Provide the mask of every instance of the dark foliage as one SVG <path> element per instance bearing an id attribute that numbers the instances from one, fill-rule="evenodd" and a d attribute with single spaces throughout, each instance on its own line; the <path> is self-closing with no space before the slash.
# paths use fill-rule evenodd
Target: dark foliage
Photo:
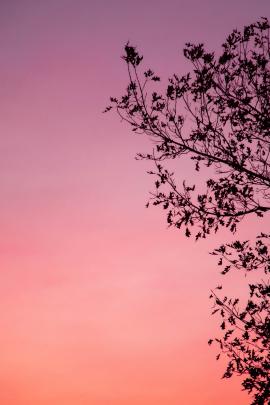
<path id="1" fill-rule="evenodd" d="M 222 289 L 220 285 L 211 293 L 210 297 L 214 302 L 214 306 L 212 314 L 218 313 L 222 319 L 220 326 L 222 333 L 222 337 L 214 340 L 220 347 L 220 352 L 217 357 L 219 359 L 221 353 L 225 353 L 230 358 L 223 378 L 229 378 L 234 374 L 244 376 L 242 384 L 244 389 L 250 393 L 254 391 L 254 396 L 253 405 L 269 404 L 270 392 L 270 304 L 269 300 L 270 294 L 270 283 L 262 280 L 248 285 L 248 299 L 245 305 L 241 304 L 241 300 L 237 298 L 233 299 L 225 296 L 221 299 L 215 290 Z M 219 256 L 219 260 L 218 264 L 223 267 L 223 275 L 232 269 L 249 272 L 254 271 L 269 274 L 270 268 L 270 254 L 267 241 L 270 237 L 270 234 L 262 234 L 257 237 L 254 246 L 251 246 L 249 241 L 240 242 L 236 240 L 234 243 L 221 246 L 212 253 Z M 213 341 L 211 338 L 208 343 L 212 345 Z"/>
<path id="2" fill-rule="evenodd" d="M 265 17 L 244 28 L 242 32 L 234 30 L 222 46 L 221 55 L 206 51 L 203 44 L 186 44 L 184 55 L 192 65 L 192 71 L 184 76 L 172 75 L 164 92 L 156 91 L 152 87 L 160 88 L 160 78 L 150 69 L 141 73 L 140 68 L 143 57 L 139 55 L 136 48 L 127 44 L 123 58 L 127 65 L 129 82 L 126 92 L 120 99 L 111 98 L 111 104 L 106 110 L 115 109 L 122 119 L 130 124 L 134 132 L 148 135 L 154 142 L 154 151 L 149 154 L 138 154 L 138 158 L 152 160 L 156 169 L 149 173 L 155 176 L 155 190 L 151 195 L 149 203 L 163 206 L 169 226 L 183 228 L 186 236 L 194 235 L 196 239 L 203 238 L 222 227 L 227 227 L 232 233 L 236 233 L 238 224 L 248 213 L 261 217 L 270 209 L 270 52 L 269 22 Z M 222 338 L 216 340 L 222 351 L 228 355 L 229 361 L 224 377 L 228 378 L 235 374 L 244 375 L 243 388 L 254 394 L 254 405 L 268 404 L 270 384 L 269 348 L 270 330 L 269 297 L 269 282 L 262 282 L 249 285 L 249 300 L 240 310 L 239 299 L 219 298 L 214 291 L 211 296 L 215 303 L 214 312 L 219 312 L 222 318 L 221 330 L 225 333 Z M 230 245 L 222 246 L 213 253 L 220 256 L 219 265 L 224 266 L 221 273 L 226 274 L 231 268 L 244 271 L 256 271 L 261 268 L 269 275 L 270 268 L 267 241 L 270 235 L 260 235 L 253 248 L 248 241 L 237 241 Z M 198 185 L 183 181 L 182 185 L 177 183 L 175 174 L 163 165 L 166 161 L 183 157 L 188 156 L 194 163 L 194 169 L 203 173 L 209 172 L 209 177 L 205 177 L 204 191 L 198 191 Z"/>

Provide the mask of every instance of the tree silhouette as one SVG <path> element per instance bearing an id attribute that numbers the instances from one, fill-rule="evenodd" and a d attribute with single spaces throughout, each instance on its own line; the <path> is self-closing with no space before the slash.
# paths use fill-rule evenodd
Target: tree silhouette
<path id="1" fill-rule="evenodd" d="M 216 291 L 212 291 L 210 298 L 214 300 L 214 308 L 212 314 L 219 313 L 222 319 L 220 326 L 222 333 L 222 337 L 215 339 L 220 348 L 220 352 L 228 355 L 229 361 L 223 377 L 228 378 L 235 374 L 245 377 L 242 382 L 243 388 L 250 393 L 254 391 L 254 399 L 252 404 L 257 405 L 269 404 L 270 394 L 270 306 L 269 298 L 270 294 L 270 286 L 269 281 L 256 282 L 248 285 L 248 300 L 245 305 L 241 304 L 239 298 L 229 298 L 225 295 L 222 299 L 217 295 Z M 223 267 L 222 273 L 225 274 L 232 268 L 239 270 L 262 272 L 267 275 L 270 271 L 270 255 L 267 241 L 270 237 L 270 234 L 262 234 L 256 237 L 255 245 L 251 245 L 249 241 L 236 241 L 230 244 L 220 246 L 212 254 L 219 255 L 219 260 L 218 264 Z M 211 338 L 208 343 L 211 345 L 213 341 Z M 219 285 L 215 290 L 222 289 Z M 217 359 L 221 356 L 219 352 Z"/>
<path id="2" fill-rule="evenodd" d="M 270 50 L 269 22 L 265 17 L 255 23 L 245 27 L 242 32 L 235 30 L 228 36 L 219 55 L 206 51 L 203 44 L 186 44 L 184 55 L 192 65 L 192 71 L 184 76 L 172 75 L 164 91 L 160 90 L 160 78 L 151 69 L 141 72 L 142 56 L 128 42 L 123 58 L 127 66 L 129 81 L 125 94 L 119 99 L 111 97 L 111 104 L 105 111 L 114 109 L 124 121 L 128 122 L 135 133 L 148 135 L 153 141 L 153 153 L 136 155 L 140 159 L 153 160 L 155 169 L 149 173 L 155 176 L 155 191 L 151 194 L 149 203 L 162 206 L 166 213 L 168 225 L 184 229 L 186 237 L 204 238 L 223 227 L 227 228 L 235 235 L 240 221 L 250 214 L 262 217 L 270 208 Z M 249 297 L 246 305 L 241 306 L 238 298 L 219 297 L 215 289 L 210 296 L 214 301 L 214 313 L 218 312 L 222 318 L 221 328 L 223 336 L 215 340 L 223 353 L 227 354 L 229 361 L 224 377 L 228 378 L 235 374 L 243 376 L 242 387 L 253 395 L 253 405 L 270 404 L 270 311 L 269 306 L 270 286 L 268 280 L 249 285 Z M 212 253 L 219 256 L 219 265 L 223 266 L 222 275 L 232 268 L 246 272 L 263 270 L 269 276 L 270 266 L 267 241 L 270 235 L 260 234 L 253 245 L 248 241 L 236 241 L 231 244 L 221 246 Z M 174 173 L 165 166 L 166 161 L 189 157 L 194 163 L 194 170 L 201 173 L 199 184 L 189 184 L 186 180 L 179 184 Z M 201 192 L 201 179 L 204 175 L 204 190 Z"/>

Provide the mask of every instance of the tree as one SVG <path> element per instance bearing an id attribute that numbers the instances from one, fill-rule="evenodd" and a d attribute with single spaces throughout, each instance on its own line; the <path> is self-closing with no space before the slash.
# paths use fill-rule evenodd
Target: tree
<path id="1" fill-rule="evenodd" d="M 239 222 L 250 214 L 262 218 L 270 209 L 270 25 L 265 17 L 255 23 L 245 27 L 242 32 L 235 30 L 227 37 L 220 55 L 207 51 L 203 44 L 186 44 L 184 55 L 192 65 L 192 71 L 182 77 L 175 74 L 168 80 L 165 91 L 160 91 L 160 78 L 151 69 L 141 72 L 142 57 L 135 48 L 128 43 L 123 58 L 127 66 L 129 82 L 125 94 L 120 98 L 111 98 L 111 104 L 105 111 L 114 109 L 122 119 L 130 124 L 134 132 L 147 135 L 154 141 L 153 152 L 145 154 L 139 153 L 138 158 L 153 161 L 155 169 L 149 173 L 155 176 L 155 191 L 151 194 L 149 203 L 162 206 L 166 213 L 168 225 L 183 229 L 187 237 L 204 238 L 223 227 L 227 228 L 235 235 Z M 270 404 L 270 308 L 269 303 L 270 289 L 269 280 L 249 285 L 249 297 L 246 305 L 241 307 L 238 299 L 220 298 L 215 289 L 211 294 L 215 307 L 214 311 L 222 316 L 222 337 L 216 340 L 222 352 L 227 354 L 229 361 L 224 377 L 228 378 L 235 374 L 243 376 L 242 387 L 253 395 L 253 405 Z M 269 276 L 270 265 L 267 242 L 270 235 L 260 234 L 257 238 L 254 246 L 248 241 L 236 241 L 230 244 L 221 246 L 212 253 L 219 256 L 219 265 L 224 266 L 221 274 L 225 274 L 232 268 L 245 272 L 262 270 Z M 194 163 L 194 171 L 200 171 L 205 177 L 203 193 L 197 184 L 188 184 L 186 179 L 180 185 L 174 173 L 165 166 L 167 160 L 190 158 Z"/>
<path id="2" fill-rule="evenodd" d="M 214 300 L 214 308 L 212 314 L 219 313 L 222 319 L 220 326 L 222 333 L 222 337 L 215 339 L 219 346 L 222 353 L 226 353 L 229 359 L 223 378 L 229 378 L 234 374 L 246 377 L 242 382 L 243 388 L 250 393 L 254 391 L 254 396 L 253 405 L 262 405 L 270 403 L 270 306 L 269 298 L 270 294 L 270 286 L 269 281 L 262 281 L 254 283 L 248 285 L 248 299 L 245 305 L 240 305 L 240 300 L 237 298 L 229 298 L 226 296 L 221 299 L 214 290 L 209 297 Z M 259 270 L 268 275 L 270 271 L 270 255 L 267 241 L 270 237 L 270 234 L 261 234 L 257 237 L 254 245 L 252 246 L 249 241 L 236 241 L 231 244 L 222 245 L 211 254 L 220 255 L 219 265 L 224 266 L 222 274 L 226 274 L 232 268 L 239 270 L 258 272 Z M 212 344 L 213 338 L 207 343 Z M 219 286 L 215 289 L 220 289 L 223 287 Z M 221 356 L 219 352 L 217 359 Z"/>

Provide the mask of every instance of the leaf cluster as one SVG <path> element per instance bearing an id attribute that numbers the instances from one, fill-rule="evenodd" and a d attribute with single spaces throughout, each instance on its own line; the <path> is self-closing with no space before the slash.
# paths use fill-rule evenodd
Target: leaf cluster
<path id="1" fill-rule="evenodd" d="M 243 388 L 254 395 L 252 405 L 260 405 L 269 404 L 270 392 L 270 283 L 269 275 L 270 271 L 269 242 L 270 234 L 260 234 L 253 246 L 247 241 L 237 241 L 231 244 L 221 246 L 212 253 L 219 256 L 219 264 L 223 269 L 222 274 L 226 274 L 232 268 L 239 270 L 263 272 L 268 276 L 268 280 L 248 284 L 248 299 L 244 305 L 239 298 L 220 297 L 216 290 L 222 290 L 221 285 L 212 291 L 210 297 L 213 302 L 213 309 L 212 314 L 218 314 L 221 318 L 220 329 L 222 333 L 221 337 L 208 340 L 210 345 L 214 342 L 218 344 L 220 351 L 216 358 L 219 359 L 221 354 L 225 354 L 229 359 L 223 378 L 229 378 L 235 374 L 243 377 L 242 384 Z"/>

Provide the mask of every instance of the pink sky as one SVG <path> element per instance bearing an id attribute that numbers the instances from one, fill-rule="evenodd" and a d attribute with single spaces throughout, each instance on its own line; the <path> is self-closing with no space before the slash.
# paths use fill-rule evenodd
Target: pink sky
<path id="1" fill-rule="evenodd" d="M 250 402 L 236 380 L 220 380 L 224 367 L 215 361 L 215 349 L 208 349 L 207 340 L 217 332 L 218 319 L 210 318 L 209 291 L 220 279 L 214 262 L 207 253 L 225 238 L 224 234 L 197 244 L 184 238 L 181 233 L 166 228 L 166 220 L 158 209 L 144 209 L 153 180 L 144 172 L 151 167 L 135 161 L 134 155 L 150 146 L 147 140 L 135 136 L 112 114 L 102 115 L 110 95 L 120 95 L 127 81 L 125 67 L 120 58 L 123 46 L 129 40 L 145 54 L 146 66 L 152 67 L 165 78 L 175 71 L 184 73 L 188 67 L 181 54 L 185 41 L 206 42 L 214 50 L 232 29 L 252 22 L 261 16 L 270 16 L 269 0 L 245 0 L 220 2 L 212 0 L 167 1 L 158 6 L 156 1 L 41 0 L 1 1 L 0 10 L 0 60 L 1 91 L 0 106 L 0 177 L 1 181 L 0 218 L 1 231 L 0 240 L 1 269 L 0 274 L 0 358 L 0 405 L 180 405 L 246 405 Z M 229 276 L 227 284 L 238 291 L 241 281 Z M 189 166 L 183 170 L 189 177 Z"/>

